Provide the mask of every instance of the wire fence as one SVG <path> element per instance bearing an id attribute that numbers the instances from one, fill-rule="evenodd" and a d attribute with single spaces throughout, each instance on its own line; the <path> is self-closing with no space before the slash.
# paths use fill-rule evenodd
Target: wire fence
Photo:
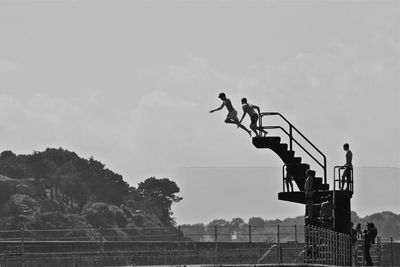
<path id="1" fill-rule="evenodd" d="M 25 229 L 5 231 L 0 231 L 0 266 L 29 266 L 33 267 L 46 266 L 120 266 L 153 265 L 204 264 L 238 264 L 287 263 L 320 262 L 317 260 L 310 260 L 308 252 L 314 248 L 310 244 L 321 242 L 320 249 L 328 251 L 321 240 L 325 236 L 320 230 L 315 229 L 311 232 L 303 226 L 296 225 L 256 226 L 243 225 L 239 226 L 229 226 L 216 225 L 207 227 L 178 226 L 174 227 L 111 228 L 83 229 L 53 229 L 29 230 Z M 379 251 L 379 263 L 376 256 L 373 264 L 389 266 L 399 265 L 400 243 L 392 239 L 385 239 L 381 238 L 376 255 Z M 338 253 L 349 257 L 348 247 L 344 247 L 343 251 Z"/>

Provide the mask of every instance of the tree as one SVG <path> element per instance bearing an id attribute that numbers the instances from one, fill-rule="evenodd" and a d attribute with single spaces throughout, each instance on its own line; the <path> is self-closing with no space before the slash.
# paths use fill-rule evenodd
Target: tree
<path id="1" fill-rule="evenodd" d="M 176 194 L 180 192 L 180 188 L 172 181 L 167 178 L 158 179 L 153 177 L 147 179 L 143 182 L 139 183 L 137 190 L 143 199 L 149 199 L 153 201 L 157 205 L 160 207 L 160 212 L 159 216 L 161 221 L 165 223 L 169 223 L 174 224 L 174 220 L 171 216 L 172 214 L 171 209 L 171 205 L 178 202 L 183 199 Z"/>

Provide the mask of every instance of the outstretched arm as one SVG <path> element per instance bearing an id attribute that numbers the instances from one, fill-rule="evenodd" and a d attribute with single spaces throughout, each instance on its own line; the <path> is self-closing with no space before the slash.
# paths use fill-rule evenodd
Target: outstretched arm
<path id="1" fill-rule="evenodd" d="M 246 114 L 245 112 L 244 112 L 239 122 L 242 123 L 243 120 Z"/>
<path id="2" fill-rule="evenodd" d="M 243 120 L 246 114 L 246 113 L 243 109 L 243 114 L 239 122 L 242 123 Z"/>
<path id="3" fill-rule="evenodd" d="M 223 103 L 220 107 L 209 111 L 211 113 L 215 112 L 216 111 L 221 110 L 224 106 L 226 104 Z"/>

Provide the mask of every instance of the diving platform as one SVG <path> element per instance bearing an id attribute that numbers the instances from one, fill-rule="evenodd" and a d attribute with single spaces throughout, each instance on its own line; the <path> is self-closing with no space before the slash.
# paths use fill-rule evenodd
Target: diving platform
<path id="1" fill-rule="evenodd" d="M 319 227 L 319 212 L 321 204 L 326 200 L 328 196 L 332 196 L 334 205 L 335 205 L 333 223 L 333 230 L 347 234 L 350 234 L 351 211 L 350 204 L 353 193 L 353 176 L 351 171 L 351 181 L 341 181 L 340 178 L 341 165 L 334 168 L 333 187 L 327 182 L 327 169 L 326 156 L 302 133 L 289 121 L 281 114 L 277 112 L 265 112 L 260 114 L 259 121 L 259 135 L 252 138 L 252 142 L 255 147 L 259 149 L 268 149 L 273 151 L 283 161 L 282 172 L 282 181 L 283 187 L 282 192 L 278 192 L 278 199 L 305 205 L 306 201 L 304 188 L 306 180 L 306 170 L 312 170 L 311 163 L 316 168 L 315 173 L 318 173 L 314 179 L 313 187 L 314 193 L 312 197 L 313 215 L 310 221 L 315 225 Z M 263 117 L 268 116 L 278 116 L 283 120 L 283 125 L 263 125 Z M 301 153 L 307 155 L 313 162 L 304 162 L 302 157 L 296 154 L 294 147 L 300 150 Z M 264 135 L 265 130 L 272 132 L 278 131 L 281 135 Z M 347 186 L 344 190 L 340 188 L 347 182 Z M 337 173 L 339 178 L 335 177 Z"/>

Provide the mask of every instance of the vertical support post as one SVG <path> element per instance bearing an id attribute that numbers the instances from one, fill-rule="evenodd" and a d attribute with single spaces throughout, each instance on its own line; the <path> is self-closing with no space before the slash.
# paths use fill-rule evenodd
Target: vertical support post
<path id="1" fill-rule="evenodd" d="M 178 260 L 180 266 L 182 264 L 181 253 L 181 225 L 179 225 L 178 228 Z"/>
<path id="2" fill-rule="evenodd" d="M 365 266 L 365 239 L 363 239 L 362 242 L 362 266 Z"/>
<path id="3" fill-rule="evenodd" d="M 298 251 L 298 243 L 297 230 L 297 226 L 295 223 L 294 227 L 295 237 L 295 248 L 297 254 Z"/>
<path id="4" fill-rule="evenodd" d="M 378 261 L 377 265 L 380 266 L 381 266 L 382 252 L 381 239 L 378 235 L 377 239 L 378 247 Z"/>
<path id="5" fill-rule="evenodd" d="M 324 184 L 327 184 L 327 165 L 326 158 L 327 157 L 323 156 L 324 160 Z"/>
<path id="6" fill-rule="evenodd" d="M 393 246 L 393 237 L 391 237 L 390 240 L 391 257 L 391 266 L 394 266 L 394 261 Z"/>
<path id="7" fill-rule="evenodd" d="M 214 225 L 214 229 L 215 241 L 215 245 L 214 249 L 215 253 L 214 254 L 216 258 L 215 264 L 216 263 L 217 265 L 219 261 L 218 248 L 218 236 L 217 225 Z"/>
<path id="8" fill-rule="evenodd" d="M 100 253 L 100 266 L 103 267 L 104 263 L 104 252 L 103 235 L 103 230 L 101 226 L 99 228 L 99 237 Z"/>
<path id="9" fill-rule="evenodd" d="M 293 141 L 292 128 L 293 127 L 292 124 L 289 123 L 289 131 L 290 141 L 289 143 L 290 147 L 290 151 L 294 151 L 292 150 L 293 144 L 292 146 Z"/>
<path id="10" fill-rule="evenodd" d="M 249 234 L 248 235 L 249 243 L 252 243 L 252 229 L 250 224 L 248 227 Z"/>
<path id="11" fill-rule="evenodd" d="M 308 243 L 308 229 L 307 225 L 304 225 L 304 249 L 305 253 L 303 254 L 304 262 L 304 263 L 308 263 L 308 250 L 309 252 Z"/>
<path id="12" fill-rule="evenodd" d="M 25 251 L 24 244 L 25 246 L 24 242 L 25 244 L 24 231 L 24 227 L 22 227 L 21 230 L 21 249 L 22 265 L 21 263 L 22 267 L 26 266 L 25 265 Z"/>
<path id="13" fill-rule="evenodd" d="M 282 184 L 283 188 L 282 192 L 286 192 L 285 189 L 285 183 L 287 182 L 286 179 L 284 169 L 285 169 L 285 165 L 283 165 L 282 168 L 282 179 L 283 177 Z"/>
<path id="14" fill-rule="evenodd" d="M 278 223 L 277 228 L 277 240 L 278 246 L 279 260 L 280 265 L 282 262 L 282 252 L 280 242 L 280 226 Z"/>

